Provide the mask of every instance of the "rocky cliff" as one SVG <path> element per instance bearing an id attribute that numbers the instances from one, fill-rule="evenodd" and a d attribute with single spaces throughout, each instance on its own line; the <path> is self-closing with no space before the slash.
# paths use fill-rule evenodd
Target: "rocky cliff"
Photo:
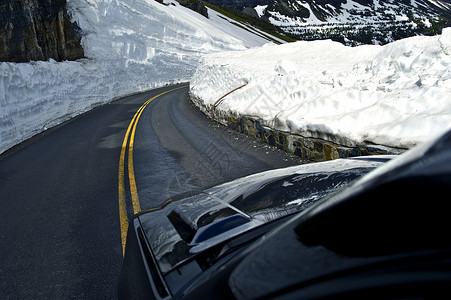
<path id="1" fill-rule="evenodd" d="M 207 18 L 208 18 L 208 13 L 207 9 L 204 4 L 203 1 L 199 0 L 177 0 L 181 5 L 199 13 Z"/>
<path id="2" fill-rule="evenodd" d="M 79 27 L 75 24 L 71 23 L 70 18 L 66 10 L 66 0 L 2 0 L 0 3 L 0 61 L 18 62 L 22 62 L 53 59 L 57 61 L 68 60 L 74 60 L 83 57 L 84 53 L 80 41 L 81 37 Z"/>

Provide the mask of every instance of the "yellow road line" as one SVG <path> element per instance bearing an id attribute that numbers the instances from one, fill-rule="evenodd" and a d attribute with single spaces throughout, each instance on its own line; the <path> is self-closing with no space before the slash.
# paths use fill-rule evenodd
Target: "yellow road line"
<path id="1" fill-rule="evenodd" d="M 119 209 L 121 232 L 121 238 L 123 254 L 125 253 L 125 248 L 126 240 L 128 225 L 128 220 L 126 208 L 126 196 L 124 180 L 125 156 L 127 145 L 128 138 L 132 125 L 136 118 L 136 113 L 127 129 L 122 146 L 121 151 L 119 166 L 118 179 L 119 203 Z"/>
<path id="2" fill-rule="evenodd" d="M 132 201 L 134 214 L 141 212 L 133 165 L 133 156 L 134 138 L 138 121 L 143 111 L 148 104 L 155 99 L 167 93 L 183 88 L 187 87 L 186 85 L 184 86 L 178 87 L 161 93 L 146 101 L 138 110 L 135 114 L 128 127 L 123 141 L 122 146 L 119 164 L 118 182 L 119 202 L 119 211 L 121 231 L 121 237 L 123 256 L 125 253 L 125 248 L 128 225 L 128 221 L 126 205 L 125 176 L 125 156 L 127 148 L 127 143 L 130 138 L 128 149 L 128 173 L 130 185 L 130 190 Z"/>
<path id="3" fill-rule="evenodd" d="M 129 145 L 128 163 L 129 179 L 130 189 L 133 207 L 134 214 L 138 214 L 141 210 L 139 201 L 137 188 L 135 179 L 133 161 L 134 138 L 138 121 L 145 106 L 147 106 L 148 102 L 146 102 L 145 105 L 140 108 L 137 113 L 138 114 L 135 122 L 134 123 L 132 131 L 130 138 Z"/>

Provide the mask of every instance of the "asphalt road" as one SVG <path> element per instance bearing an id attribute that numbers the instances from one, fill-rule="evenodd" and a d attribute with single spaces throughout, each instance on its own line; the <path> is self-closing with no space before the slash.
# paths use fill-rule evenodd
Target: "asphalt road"
<path id="1" fill-rule="evenodd" d="M 32 138 L 0 156 L 0 299 L 47 298 L 57 299 L 76 298 L 105 299 L 114 297 L 114 291 L 122 260 L 122 240 L 123 224 L 134 212 L 132 187 L 136 186 L 136 200 L 141 210 L 157 207 L 165 201 L 182 193 L 189 193 L 256 172 L 298 164 L 298 160 L 278 150 L 212 123 L 188 101 L 188 88 L 179 85 L 157 89 L 128 97 L 103 106 Z M 129 138 L 133 136 L 133 146 L 125 137 L 129 127 L 133 129 L 133 118 L 143 104 L 158 95 L 142 111 L 134 131 L 129 130 Z M 121 184 L 121 164 L 124 169 L 124 177 Z M 121 209 L 121 192 L 125 198 Z M 130 179 L 130 173 L 134 178 L 135 186 Z M 132 171 L 129 163 L 132 157 Z"/>

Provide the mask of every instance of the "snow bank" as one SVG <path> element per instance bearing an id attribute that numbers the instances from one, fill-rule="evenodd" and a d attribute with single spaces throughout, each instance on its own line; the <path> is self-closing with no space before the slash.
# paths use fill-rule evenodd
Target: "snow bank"
<path id="1" fill-rule="evenodd" d="M 209 11 L 212 21 L 174 2 L 168 1 L 166 6 L 151 0 L 67 0 L 68 8 L 73 20 L 77 22 L 83 31 L 82 43 L 86 58 L 73 62 L 58 63 L 54 61 L 25 63 L 0 63 L 0 153 L 39 132 L 99 105 L 115 98 L 175 82 L 188 81 L 195 71 L 200 56 L 207 53 L 228 50 L 240 50 L 265 44 L 266 40 L 234 26 L 217 16 L 213 11 Z"/>
<path id="2" fill-rule="evenodd" d="M 363 46 L 351 48 L 332 41 L 299 42 L 277 46 L 269 45 L 256 49 L 207 55 L 202 58 L 200 65 L 191 81 L 191 93 L 198 105 L 206 110 L 223 95 L 247 81 L 248 85 L 226 97 L 216 109 L 225 124 L 227 114 L 258 116 L 270 127 L 308 137 L 324 138 L 349 146 L 366 142 L 392 147 L 409 148 L 451 127 L 451 28 L 446 28 L 441 36 L 427 37 L 415 37 L 399 41 L 383 46 Z"/>

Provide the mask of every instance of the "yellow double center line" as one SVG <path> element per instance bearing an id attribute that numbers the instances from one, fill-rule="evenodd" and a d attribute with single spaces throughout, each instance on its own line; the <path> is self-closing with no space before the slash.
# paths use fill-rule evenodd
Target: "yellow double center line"
<path id="1" fill-rule="evenodd" d="M 127 163 L 129 181 L 130 191 L 134 214 L 141 212 L 133 165 L 133 156 L 134 138 L 138 121 L 146 106 L 155 99 L 169 92 L 186 87 L 187 86 L 182 86 L 161 93 L 146 101 L 138 110 L 135 114 L 128 127 L 122 144 L 119 165 L 118 180 L 119 202 L 119 211 L 121 231 L 122 249 L 124 255 L 128 225 L 128 219 L 126 205 L 125 173 L 125 158 L 127 150 L 127 144 L 128 146 L 128 165 Z"/>

